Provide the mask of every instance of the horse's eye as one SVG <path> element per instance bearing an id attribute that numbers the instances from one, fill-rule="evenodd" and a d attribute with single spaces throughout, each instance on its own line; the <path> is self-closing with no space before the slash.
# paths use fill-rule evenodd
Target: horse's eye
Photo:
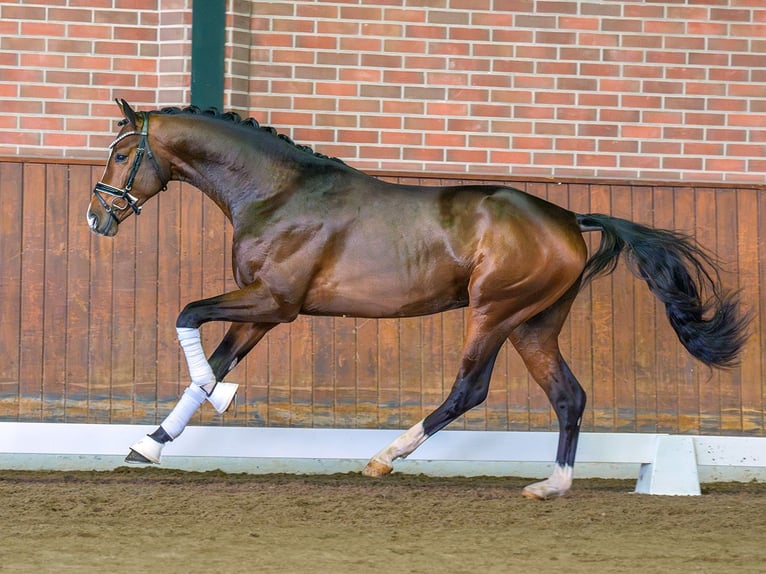
<path id="1" fill-rule="evenodd" d="M 115 162 L 120 163 L 121 163 L 125 162 L 128 158 L 127 154 L 123 154 L 117 153 L 119 154 L 115 154 Z"/>

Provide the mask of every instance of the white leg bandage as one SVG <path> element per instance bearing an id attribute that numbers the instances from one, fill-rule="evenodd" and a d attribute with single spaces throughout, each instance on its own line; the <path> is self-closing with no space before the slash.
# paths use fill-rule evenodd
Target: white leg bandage
<path id="1" fill-rule="evenodd" d="M 161 424 L 162 428 L 174 439 L 182 433 L 194 414 L 206 399 L 207 395 L 201 387 L 195 384 L 191 384 L 185 390 L 179 401 L 170 413 Z"/>
<path id="2" fill-rule="evenodd" d="M 215 377 L 211 368 L 206 358 L 201 343 L 201 339 L 199 330 L 195 328 L 188 328 L 178 327 L 177 331 L 180 344 L 184 351 L 192 383 L 200 386 L 215 382 Z"/>

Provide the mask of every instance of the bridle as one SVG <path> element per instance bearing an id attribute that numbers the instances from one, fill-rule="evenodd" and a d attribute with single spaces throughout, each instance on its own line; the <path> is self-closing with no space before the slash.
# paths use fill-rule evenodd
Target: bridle
<path id="1" fill-rule="evenodd" d="M 136 153 L 125 184 L 122 189 L 99 181 L 93 189 L 93 193 L 105 210 L 115 221 L 120 223 L 116 213 L 131 208 L 136 215 L 140 215 L 141 207 L 136 203 L 140 200 L 130 193 L 141 162 L 145 153 L 161 183 L 161 191 L 167 190 L 167 181 L 163 176 L 158 163 L 149 146 L 148 138 L 149 112 L 139 112 L 143 120 L 141 131 L 134 130 L 120 135 L 109 145 L 110 153 L 107 163 L 107 166 L 111 160 L 116 145 L 129 136 L 139 135 L 141 139 L 136 149 Z M 114 198 L 110 203 L 100 194 L 105 194 Z"/>

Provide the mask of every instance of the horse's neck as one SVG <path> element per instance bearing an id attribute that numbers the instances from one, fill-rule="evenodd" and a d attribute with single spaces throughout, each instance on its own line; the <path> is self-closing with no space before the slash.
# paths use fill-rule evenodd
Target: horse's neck
<path id="1" fill-rule="evenodd" d="M 278 193 L 279 189 L 274 183 L 280 172 L 272 154 L 266 152 L 260 144 L 263 137 L 259 133 L 248 137 L 246 133 L 238 133 L 224 125 L 218 126 L 201 125 L 197 130 L 194 126 L 185 127 L 173 141 L 177 175 L 176 179 L 189 183 L 210 197 L 231 220 L 233 211 L 245 201 L 255 201 Z"/>

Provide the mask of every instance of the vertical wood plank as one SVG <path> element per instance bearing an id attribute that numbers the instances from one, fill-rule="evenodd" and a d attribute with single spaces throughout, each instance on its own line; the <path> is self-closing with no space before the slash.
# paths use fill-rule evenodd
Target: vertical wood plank
<path id="1" fill-rule="evenodd" d="M 741 189 L 737 192 L 737 248 L 739 267 L 739 277 L 738 286 L 742 290 L 741 299 L 747 306 L 746 310 L 752 313 L 751 335 L 742 352 L 740 372 L 741 380 L 741 392 L 742 432 L 746 435 L 761 435 L 764 431 L 764 408 L 762 382 L 764 380 L 761 350 L 763 346 L 763 298 L 764 294 L 762 278 L 759 272 L 759 248 L 764 240 L 759 233 L 760 216 L 759 205 L 759 191 L 749 189 Z"/>
<path id="2" fill-rule="evenodd" d="M 159 283 L 173 280 L 161 274 L 159 250 L 165 250 L 167 246 L 159 242 L 160 215 L 162 206 L 160 201 L 164 192 L 157 196 L 144 208 L 140 217 L 135 219 L 135 281 L 134 298 L 135 334 L 133 368 L 132 403 L 131 421 L 136 424 L 152 424 L 165 413 L 159 413 L 157 408 L 158 388 L 159 347 L 158 342 L 159 333 L 165 326 L 159 323 Z M 173 225 L 171 220 L 166 223 Z"/>
<path id="3" fill-rule="evenodd" d="M 678 431 L 682 433 L 698 434 L 700 430 L 700 404 L 699 400 L 700 382 L 698 377 L 699 365 L 683 348 L 676 337 L 672 342 L 678 353 L 680 374 L 679 387 L 679 396 Z M 674 190 L 675 229 L 694 237 L 696 233 L 695 218 L 696 208 L 696 193 L 694 189 L 689 187 L 679 187 Z"/>
<path id="4" fill-rule="evenodd" d="M 90 242 L 95 237 L 88 228 L 84 215 L 89 198 L 87 194 L 92 185 L 91 167 L 82 165 L 69 165 L 69 202 L 66 244 L 67 272 L 66 277 L 67 311 L 65 326 L 66 331 L 65 370 L 65 413 L 67 422 L 76 423 L 85 423 L 88 419 L 88 359 L 90 291 Z"/>
<path id="5" fill-rule="evenodd" d="M 635 322 L 635 306 L 636 290 L 643 287 L 632 274 L 624 263 L 621 263 L 612 275 L 613 283 L 612 295 L 613 301 L 613 315 L 612 322 L 615 363 L 614 368 L 614 397 L 617 408 L 616 413 L 615 430 L 619 432 L 628 432 L 637 430 L 635 365 L 636 359 L 636 341 L 633 326 Z M 612 186 L 612 215 L 627 219 L 633 219 L 632 187 L 626 186 Z"/>
<path id="6" fill-rule="evenodd" d="M 379 419 L 379 428 L 399 428 L 403 426 L 400 407 L 401 403 L 399 390 L 400 386 L 400 372 L 399 331 L 400 323 L 394 320 L 386 319 L 379 322 L 379 357 L 378 361 L 379 377 L 379 397 L 378 401 L 380 406 Z"/>
<path id="7" fill-rule="evenodd" d="M 159 424 L 169 412 L 179 398 L 182 391 L 181 379 L 186 373 L 175 327 L 177 316 L 182 306 L 180 290 L 181 256 L 181 211 L 182 185 L 177 182 L 170 182 L 167 191 L 160 194 L 157 200 L 158 227 L 156 240 L 157 262 L 156 317 L 152 324 L 156 324 L 156 403 L 153 423 Z M 189 189 L 183 189 L 183 195 L 194 192 Z M 142 398 L 149 403 L 150 397 L 146 396 Z M 144 323 L 138 323 L 144 328 Z"/>
<path id="8" fill-rule="evenodd" d="M 721 275 L 722 283 L 732 289 L 738 289 L 738 270 L 739 260 L 737 236 L 737 230 L 739 226 L 736 190 L 729 188 L 724 188 L 716 190 L 716 251 L 724 266 Z M 718 372 L 720 384 L 719 388 L 720 396 L 720 425 L 719 433 L 728 434 L 738 434 L 742 432 L 742 389 L 741 370 L 737 368 Z"/>
<path id="9" fill-rule="evenodd" d="M 110 422 L 126 424 L 131 422 L 133 411 L 135 373 L 134 372 L 135 342 L 138 335 L 135 322 L 136 286 L 136 227 L 139 223 L 134 215 L 120 224 L 118 233 L 112 240 L 99 238 L 103 241 L 111 241 L 114 245 L 112 264 L 111 324 L 112 328 L 110 404 Z M 141 326 L 142 335 L 145 327 Z"/>
<path id="10" fill-rule="evenodd" d="M 379 349 L 379 338 L 378 333 L 379 321 L 371 319 L 358 319 L 355 326 L 357 335 L 357 414 L 356 427 L 365 428 L 377 428 L 379 405 L 378 401 L 379 391 L 379 367 L 378 363 Z"/>
<path id="11" fill-rule="evenodd" d="M 639 432 L 655 432 L 657 421 L 657 389 L 655 344 L 656 330 L 655 321 L 655 299 L 644 281 L 633 279 L 634 287 L 634 313 L 633 338 L 635 346 L 634 361 L 634 373 L 636 416 L 636 427 Z M 654 199 L 651 187 L 645 186 L 633 186 L 631 190 L 633 206 L 633 220 L 637 223 L 651 226 L 653 222 Z"/>
<path id="12" fill-rule="evenodd" d="M 0 325 L 0 351 L 4 357 L 0 364 L 0 420 L 14 421 L 19 419 L 21 339 L 20 335 L 21 315 L 22 235 L 23 177 L 24 168 L 22 163 L 0 162 L 0 203 L 3 207 L 0 211 L 0 315 L 4 318 Z"/>
<path id="13" fill-rule="evenodd" d="M 580 382 L 588 397 L 582 423 L 586 430 L 614 430 L 614 370 L 612 366 L 612 310 L 608 303 L 611 303 L 611 278 L 601 278 L 594 281 L 581 290 L 572 307 L 568 322 L 571 340 L 568 358 L 573 373 Z M 578 213 L 610 213 L 609 185 L 569 185 L 569 207 Z M 589 257 L 598 249 L 601 233 L 585 233 L 583 237 L 588 248 Z M 608 408 L 603 405 L 611 397 Z"/>
<path id="14" fill-rule="evenodd" d="M 399 393 L 401 422 L 405 427 L 409 427 L 420 420 L 422 411 L 422 366 L 422 324 L 420 318 L 407 318 L 400 320 L 399 341 L 399 367 L 401 371 Z"/>
<path id="15" fill-rule="evenodd" d="M 202 211 L 202 227 L 200 231 L 200 243 L 201 259 L 199 271 L 201 276 L 202 297 L 207 298 L 222 295 L 225 291 L 225 232 L 228 222 L 223 214 L 213 201 L 199 191 L 194 190 L 196 195 L 200 198 Z M 203 342 L 206 356 L 210 357 L 220 343 L 228 327 L 228 322 L 214 321 L 203 325 L 204 337 Z M 222 414 L 218 414 L 209 404 L 205 404 L 200 410 L 201 424 L 226 425 L 234 416 L 234 412 Z"/>
<path id="16" fill-rule="evenodd" d="M 721 407 L 720 403 L 721 385 L 719 370 L 710 371 L 697 361 L 695 368 L 700 390 L 699 398 L 700 422 L 700 433 L 705 434 L 717 434 L 721 428 Z M 697 199 L 696 206 L 697 238 L 701 245 L 712 251 L 717 251 L 717 225 L 716 190 L 709 188 L 696 188 L 696 195 Z"/>
<path id="17" fill-rule="evenodd" d="M 356 414 L 357 358 L 355 320 L 348 318 L 336 318 L 335 323 L 335 355 L 334 359 L 335 371 L 334 397 L 335 425 L 346 428 L 353 428 L 355 424 Z"/>
<path id="18" fill-rule="evenodd" d="M 307 317 L 300 317 L 289 326 L 290 338 L 290 362 L 288 366 L 290 373 L 290 402 L 291 426 L 310 427 L 312 423 L 312 347 L 313 343 L 312 336 L 312 326 L 311 319 Z"/>
<path id="19" fill-rule="evenodd" d="M 110 423 L 110 414 L 111 364 L 113 343 L 112 316 L 113 318 L 112 301 L 113 286 L 112 261 L 115 240 L 94 235 L 91 240 L 90 291 L 89 346 L 88 413 L 88 423 Z M 94 183 L 100 176 L 98 168 L 94 168 L 91 173 Z"/>
<path id="20" fill-rule="evenodd" d="M 530 429 L 543 431 L 557 428 L 555 420 L 555 415 L 552 410 L 550 403 L 546 395 L 538 385 L 531 375 L 525 369 L 529 399 L 530 421 Z M 525 186 L 525 191 L 535 196 L 547 199 L 547 185 L 544 183 L 536 183 L 530 183 Z"/>
<path id="21" fill-rule="evenodd" d="M 42 393 L 42 380 L 44 320 L 43 312 L 44 306 L 45 254 L 46 165 L 29 163 L 24 166 L 24 187 L 21 237 L 22 241 L 21 291 L 20 364 L 19 415 L 22 420 L 44 421 L 44 414 L 41 409 Z"/>
<path id="22" fill-rule="evenodd" d="M 61 164 L 47 166 L 46 172 L 44 268 L 44 284 L 39 287 L 44 290 L 43 337 L 42 407 L 45 420 L 51 422 L 65 422 L 65 404 L 66 362 L 61 359 L 65 358 L 67 334 L 61 332 L 62 325 L 66 325 L 67 309 L 67 232 L 69 199 L 68 176 L 68 166 Z"/>
<path id="23" fill-rule="evenodd" d="M 654 340 L 654 357 L 656 377 L 657 401 L 656 430 L 660 432 L 674 433 L 678 432 L 678 398 L 679 380 L 678 371 L 682 363 L 679 359 L 679 353 L 683 351 L 676 338 L 667 320 L 664 306 L 653 298 L 654 318 L 654 329 L 652 333 Z M 653 226 L 657 228 L 671 230 L 676 230 L 676 222 L 674 206 L 675 190 L 670 187 L 655 187 L 653 192 L 654 198 Z"/>
<path id="24" fill-rule="evenodd" d="M 335 352 L 334 319 L 330 317 L 314 317 L 313 322 L 313 336 L 312 340 L 314 364 L 313 380 L 314 384 L 313 395 L 313 426 L 318 427 L 331 427 L 334 423 L 334 398 L 335 374 L 334 370 Z"/>

